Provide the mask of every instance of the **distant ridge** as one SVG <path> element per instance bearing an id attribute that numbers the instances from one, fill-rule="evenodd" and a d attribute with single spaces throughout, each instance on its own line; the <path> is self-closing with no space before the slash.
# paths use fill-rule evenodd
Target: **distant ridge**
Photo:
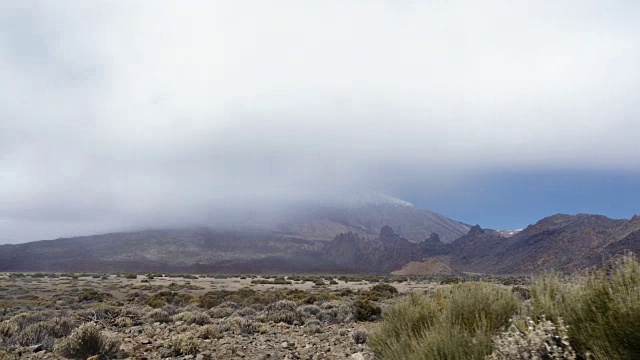
<path id="1" fill-rule="evenodd" d="M 465 235 L 453 242 L 450 257 L 450 266 L 459 271 L 506 274 L 530 274 L 553 269 L 566 272 L 572 272 L 599 264 L 608 257 L 622 253 L 626 250 L 640 251 L 640 219 L 635 217 L 630 220 L 609 218 L 601 215 L 581 214 L 573 215 L 557 214 L 542 219 L 510 237 L 506 238 L 500 233 L 494 230 L 482 229 L 478 226 L 474 227 Z"/>
<path id="2" fill-rule="evenodd" d="M 350 231 L 336 235 L 330 240 L 313 240 L 265 230 L 245 231 L 198 228 L 155 230 L 97 235 L 11 245 L 0 245 L 0 271 L 134 271 L 252 273 L 343 273 L 456 274 L 463 272 L 476 273 L 526 275 L 551 270 L 556 270 L 568 273 L 599 265 L 605 260 L 628 251 L 640 252 L 640 216 L 629 219 L 612 219 L 599 215 L 580 214 L 576 215 L 557 214 L 544 218 L 509 237 L 498 231 L 474 226 L 464 235 L 449 244 L 442 241 L 440 235 L 434 232 L 419 242 L 410 241 L 394 228 L 384 224 L 375 236 L 369 235 L 376 226 L 374 222 L 360 229 L 365 235 Z M 395 205 L 374 205 L 366 207 L 394 213 L 389 208 L 412 210 L 416 207 Z"/>

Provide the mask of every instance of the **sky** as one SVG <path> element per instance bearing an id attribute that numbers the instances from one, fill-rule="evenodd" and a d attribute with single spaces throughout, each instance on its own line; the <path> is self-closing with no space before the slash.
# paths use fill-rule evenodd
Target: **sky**
<path id="1" fill-rule="evenodd" d="M 552 0 L 522 1 L 363 1 L 160 1 L 56 1 L 8 0 L 0 2 L 0 244 L 148 227 L 211 224 L 250 210 L 257 223 L 294 204 L 339 202 L 357 192 L 377 192 L 395 196 L 463 222 L 493 228 L 519 228 L 555 213 L 598 213 L 617 218 L 629 218 L 640 211 L 640 28 L 640 1 Z"/>

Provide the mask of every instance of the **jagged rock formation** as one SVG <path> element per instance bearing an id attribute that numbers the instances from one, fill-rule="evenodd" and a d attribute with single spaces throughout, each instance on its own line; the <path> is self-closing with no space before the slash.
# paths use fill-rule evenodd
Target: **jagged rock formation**
<path id="1" fill-rule="evenodd" d="M 13 245 L 0 245 L 0 271 L 140 271 L 262 273 L 267 272 L 294 273 L 329 272 L 339 273 L 356 272 L 387 273 L 397 270 L 413 272 L 448 271 L 447 266 L 455 272 L 506 274 L 529 274 L 552 269 L 569 272 L 600 264 L 603 259 L 629 251 L 640 253 L 640 218 L 636 216 L 630 220 L 617 220 L 598 215 L 570 215 L 558 214 L 543 219 L 510 237 L 506 237 L 497 231 L 474 226 L 466 234 L 449 244 L 442 242 L 438 234 L 432 233 L 419 242 L 409 241 L 389 226 L 381 226 L 379 234 L 373 237 L 351 232 L 340 234 L 330 241 L 311 240 L 275 234 L 271 232 L 219 231 L 205 228 L 193 229 L 157 230 L 99 235 Z"/>
<path id="2" fill-rule="evenodd" d="M 543 219 L 508 238 L 493 230 L 485 230 L 476 225 L 465 235 L 456 240 L 452 245 L 449 264 L 458 271 L 506 274 L 528 274 L 553 269 L 568 272 L 579 270 L 600 263 L 604 257 L 621 253 L 627 250 L 640 251 L 640 220 L 617 220 L 598 215 L 579 214 L 575 215 L 558 214 Z"/>
<path id="3" fill-rule="evenodd" d="M 401 267 L 408 262 L 421 260 L 425 257 L 449 253 L 449 245 L 440 242 L 438 235 L 432 235 L 425 243 L 414 243 L 402 238 L 389 226 L 383 226 L 379 236 L 374 239 L 365 238 L 353 233 L 339 234 L 334 240 L 327 244 L 323 252 L 323 259 L 332 262 L 341 267 L 348 267 L 356 271 L 383 273 L 388 273 Z"/>
<path id="4" fill-rule="evenodd" d="M 397 199 L 385 197 L 372 199 L 368 198 L 362 201 L 344 207 L 308 207 L 299 209 L 276 227 L 280 234 L 301 238 L 319 240 L 331 240 L 338 234 L 351 232 L 364 237 L 376 237 L 384 226 L 390 226 L 402 237 L 414 242 L 421 242 L 433 233 L 437 233 L 443 243 L 449 243 L 468 232 L 469 226 L 446 217 L 429 210 L 420 208 L 409 203 Z"/>

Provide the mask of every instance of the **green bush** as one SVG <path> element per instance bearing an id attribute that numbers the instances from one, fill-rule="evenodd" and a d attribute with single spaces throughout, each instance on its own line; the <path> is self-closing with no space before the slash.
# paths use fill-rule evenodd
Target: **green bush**
<path id="1" fill-rule="evenodd" d="M 41 322 L 30 325 L 22 331 L 20 333 L 17 337 L 17 342 L 23 346 L 27 346 L 44 343 L 51 337 L 49 334 L 49 328 L 45 322 Z"/>
<path id="2" fill-rule="evenodd" d="M 533 316 L 538 319 L 544 316 L 551 321 L 556 322 L 562 318 L 568 326 L 569 340 L 575 350 L 583 356 L 589 353 L 595 359 L 640 359 L 640 264 L 630 253 L 615 263 L 609 272 L 603 269 L 595 270 L 570 282 L 564 280 L 557 274 L 547 274 L 533 281 L 531 292 L 533 301 L 531 311 Z"/>
<path id="3" fill-rule="evenodd" d="M 186 305 L 191 302 L 194 298 L 190 295 L 171 291 L 161 291 L 146 299 L 146 303 L 150 306 L 156 308 L 164 306 L 165 304 L 169 304 L 178 306 L 182 306 Z"/>
<path id="4" fill-rule="evenodd" d="M 219 339 L 223 337 L 224 335 L 219 326 L 217 325 L 213 325 L 209 324 L 211 325 L 206 325 L 201 327 L 198 333 L 198 337 L 202 339 Z"/>
<path id="5" fill-rule="evenodd" d="M 62 356 L 68 358 L 76 359 L 80 358 L 85 359 L 91 356 L 97 355 L 101 356 L 112 357 L 117 354 L 119 343 L 114 337 L 106 333 L 100 331 L 99 327 L 92 323 L 85 323 L 73 331 L 69 337 L 56 344 L 56 351 Z"/>
<path id="6" fill-rule="evenodd" d="M 373 321 L 378 320 L 380 316 L 382 311 L 380 307 L 375 303 L 370 300 L 366 299 L 359 299 L 354 302 L 353 307 L 354 317 L 356 321 Z"/>
<path id="7" fill-rule="evenodd" d="M 18 326 L 16 323 L 8 321 L 2 321 L 4 322 L 0 322 L 0 338 L 8 338 L 14 336 L 14 335 L 18 330 Z"/>
<path id="8" fill-rule="evenodd" d="M 266 308 L 266 320 L 276 323 L 285 323 L 291 325 L 295 323 L 301 323 L 304 319 L 304 314 L 297 310 L 297 305 L 294 301 L 288 300 L 280 300 L 280 301 L 270 304 Z"/>
<path id="9" fill-rule="evenodd" d="M 492 337 L 496 331 L 507 325 L 509 320 L 520 309 L 520 303 L 508 289 L 496 285 L 484 283 L 467 282 L 450 287 L 441 288 L 431 295 L 413 293 L 403 300 L 395 304 L 389 311 L 385 312 L 381 329 L 371 336 L 368 343 L 377 356 L 384 359 L 482 359 L 492 352 Z"/>
<path id="10" fill-rule="evenodd" d="M 186 324 L 190 324 L 203 325 L 211 323 L 211 317 L 206 313 L 199 311 L 185 311 L 173 316 L 174 321 L 182 321 L 186 323 Z"/>
<path id="11" fill-rule="evenodd" d="M 171 339 L 169 343 L 170 354 L 174 356 L 185 355 L 195 355 L 199 353 L 199 343 L 197 339 L 193 336 L 189 334 L 178 335 L 178 336 Z"/>
<path id="12" fill-rule="evenodd" d="M 384 298 L 391 298 L 396 295 L 398 294 L 398 290 L 394 286 L 384 283 L 379 283 L 372 287 L 369 291 L 369 292 L 379 294 L 379 297 Z"/>
<path id="13" fill-rule="evenodd" d="M 353 341 L 357 344 L 365 344 L 367 340 L 368 336 L 368 332 L 366 330 L 362 329 L 358 329 L 353 332 L 351 336 Z"/>
<path id="14" fill-rule="evenodd" d="M 102 302 L 109 299 L 113 298 L 112 294 L 99 292 L 97 290 L 88 288 L 89 289 L 83 289 L 79 292 L 78 299 L 79 302 L 90 301 Z"/>
<path id="15" fill-rule="evenodd" d="M 147 313 L 145 317 L 149 322 L 153 323 L 158 322 L 163 323 L 167 323 L 171 322 L 172 318 L 171 317 L 166 311 L 159 309 L 154 309 Z"/>
<path id="16" fill-rule="evenodd" d="M 333 300 L 333 301 L 324 302 L 321 306 L 320 304 L 321 312 L 315 316 L 321 321 L 327 323 L 337 324 L 344 323 L 348 323 L 353 321 L 354 313 L 352 305 L 344 301 Z"/>

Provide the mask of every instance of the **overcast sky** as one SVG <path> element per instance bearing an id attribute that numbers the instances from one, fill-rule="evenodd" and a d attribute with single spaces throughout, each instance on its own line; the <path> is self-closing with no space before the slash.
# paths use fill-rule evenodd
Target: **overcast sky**
<path id="1" fill-rule="evenodd" d="M 8 0 L 0 1 L 0 244 L 149 226 L 202 223 L 217 217 L 221 208 L 267 208 L 305 201 L 335 200 L 355 191 L 375 191 L 397 196 L 464 222 L 491 227 L 520 227 L 556 212 L 597 212 L 616 217 L 629 217 L 640 210 L 640 1 L 567 1 L 346 1 L 54 1 Z"/>

